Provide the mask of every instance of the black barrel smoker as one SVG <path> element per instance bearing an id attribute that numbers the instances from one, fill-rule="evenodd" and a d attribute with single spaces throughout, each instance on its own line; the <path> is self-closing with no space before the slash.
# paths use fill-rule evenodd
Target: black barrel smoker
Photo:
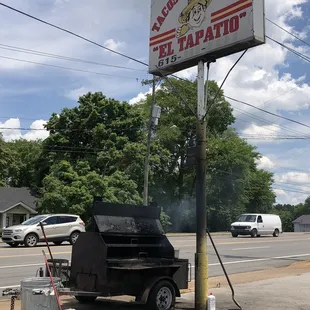
<path id="1" fill-rule="evenodd" d="M 165 235 L 160 220 L 160 208 L 108 203 L 100 201 L 94 201 L 93 207 L 92 228 L 89 232 L 81 233 L 73 247 L 72 252 L 69 285 L 69 291 L 64 290 L 61 294 L 67 294 L 74 295 L 79 302 L 92 302 L 99 296 L 105 297 L 127 295 L 136 297 L 136 302 L 147 304 L 148 310 L 168 310 L 174 308 L 175 298 L 180 296 L 180 289 L 188 289 L 189 264 L 188 260 L 176 258 L 174 248 Z"/>

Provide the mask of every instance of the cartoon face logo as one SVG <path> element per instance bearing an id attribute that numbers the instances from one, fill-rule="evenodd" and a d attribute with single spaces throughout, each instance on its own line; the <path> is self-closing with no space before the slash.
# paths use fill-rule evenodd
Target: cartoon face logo
<path id="1" fill-rule="evenodd" d="M 178 20 L 180 24 L 183 24 L 177 29 L 177 33 L 176 36 L 179 37 L 184 36 L 189 30 L 193 28 L 200 27 L 206 17 L 206 11 L 209 5 L 211 4 L 212 0 L 188 0 L 188 4 L 183 10 L 180 15 Z"/>
<path id="2" fill-rule="evenodd" d="M 202 23 L 204 21 L 206 8 L 202 4 L 198 3 L 198 4 L 194 6 L 192 10 L 190 12 L 188 18 L 188 24 L 192 27 L 199 27 Z"/>

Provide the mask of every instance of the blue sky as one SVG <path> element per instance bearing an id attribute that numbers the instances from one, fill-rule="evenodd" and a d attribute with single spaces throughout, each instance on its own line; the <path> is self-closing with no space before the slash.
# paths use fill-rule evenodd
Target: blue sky
<path id="1" fill-rule="evenodd" d="M 8 140 L 23 136 L 28 139 L 46 137 L 46 132 L 38 130 L 26 131 L 18 128 L 41 128 L 52 112 L 60 112 L 62 108 L 75 106 L 78 97 L 88 91 L 101 91 L 109 97 L 134 102 L 144 97 L 149 88 L 141 86 L 141 80 L 150 77 L 147 73 L 147 67 L 113 54 L 56 29 L 49 27 L 2 7 L 1 6 L 0 50 L 0 128 L 17 128 L 3 131 L 4 136 Z M 79 0 L 47 0 L 43 1 L 5 0 L 4 3 L 80 34 L 113 49 L 129 55 L 147 63 L 148 55 L 150 0 L 92 0 L 91 2 Z M 268 40 L 265 45 L 250 50 L 234 70 L 225 84 L 224 90 L 227 95 L 284 116 L 309 124 L 310 84 L 310 64 L 293 55 L 278 45 Z M 310 163 L 308 156 L 310 149 L 310 140 L 280 140 L 276 137 L 310 135 L 310 129 L 269 115 L 238 103 L 232 102 L 237 120 L 235 126 L 242 136 L 255 138 L 248 141 L 257 146 L 263 157 L 259 162 L 259 166 L 275 173 L 275 188 L 278 202 L 295 204 L 304 200 L 310 193 Z M 266 16 L 279 25 L 310 43 L 309 32 L 310 5 L 308 0 L 266 0 Z M 310 48 L 267 21 L 266 26 L 267 35 L 310 56 Z M 8 50 L 3 45 L 10 46 L 82 59 L 99 63 L 126 67 L 131 69 L 121 69 L 52 58 Z M 219 60 L 211 69 L 211 78 L 221 83 L 227 72 L 239 55 L 234 55 Z M 178 73 L 180 77 L 195 78 L 196 67 Z M 97 74 L 52 68 L 44 65 L 59 66 L 101 73 Z M 43 64 L 41 65 L 3 58 L 3 56 Z M 117 75 L 115 77 L 101 75 L 103 74 Z"/>

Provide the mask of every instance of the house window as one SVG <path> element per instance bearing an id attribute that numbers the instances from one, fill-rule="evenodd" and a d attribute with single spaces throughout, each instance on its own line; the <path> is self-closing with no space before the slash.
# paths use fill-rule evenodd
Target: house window
<path id="1" fill-rule="evenodd" d="M 9 227 L 10 225 L 10 219 L 7 215 L 6 220 L 6 227 Z"/>

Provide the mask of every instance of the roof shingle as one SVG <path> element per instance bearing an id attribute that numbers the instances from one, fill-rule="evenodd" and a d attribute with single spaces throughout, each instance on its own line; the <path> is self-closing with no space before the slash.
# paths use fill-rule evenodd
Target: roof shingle
<path id="1" fill-rule="evenodd" d="M 299 217 L 292 222 L 295 224 L 310 224 L 310 215 L 303 215 Z"/>
<path id="2" fill-rule="evenodd" d="M 22 202 L 32 209 L 36 209 L 36 198 L 32 192 L 31 191 L 31 190 L 25 187 L 20 188 L 8 187 L 0 187 L 0 213 L 9 208 L 21 202 Z"/>

